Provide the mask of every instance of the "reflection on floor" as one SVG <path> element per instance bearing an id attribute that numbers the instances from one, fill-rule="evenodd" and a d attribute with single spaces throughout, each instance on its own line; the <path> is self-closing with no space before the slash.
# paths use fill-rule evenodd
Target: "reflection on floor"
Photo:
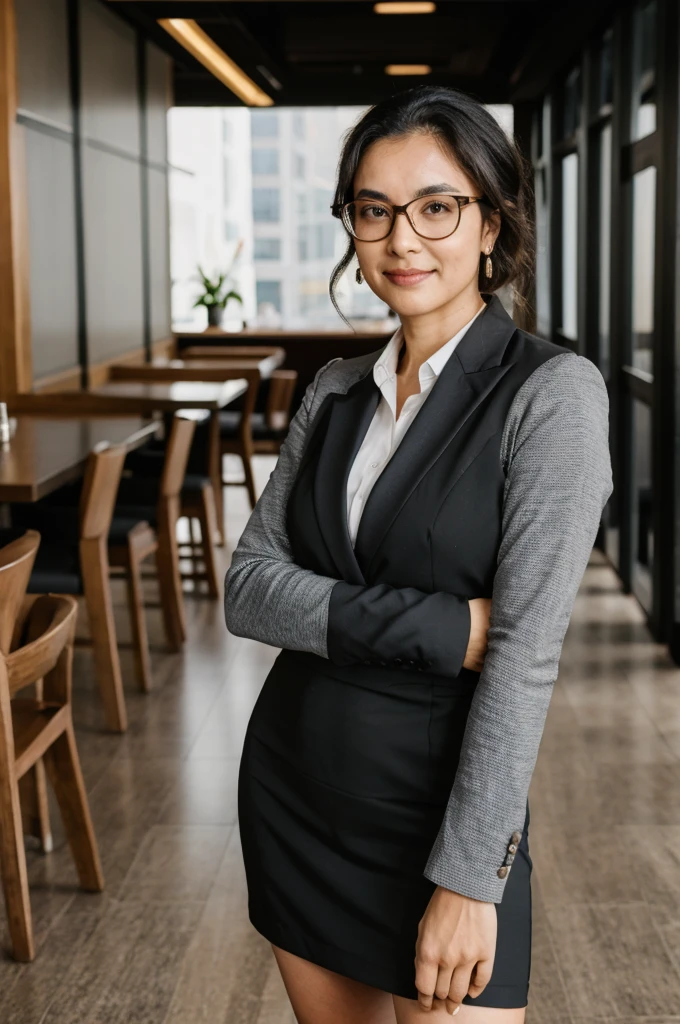
<path id="1" fill-rule="evenodd" d="M 136 693 L 130 651 L 122 651 L 130 725 L 125 737 L 104 734 L 87 649 L 76 650 L 77 733 L 107 887 L 102 895 L 81 894 L 53 804 L 54 852 L 45 856 L 29 848 L 30 884 L 38 953 L 33 965 L 19 965 L 0 955 L 0 1020 L 5 1024 L 295 1024 L 268 944 L 248 925 L 236 819 L 236 781 L 241 740 L 255 698 L 276 651 L 226 634 L 221 605 L 187 597 L 189 641 L 183 656 L 163 654 L 159 611 L 149 611 L 155 688 L 149 696 Z M 530 840 L 533 863 L 534 940 L 529 1024 L 584 1024 L 595 1021 L 662 1023 L 680 1018 L 680 669 L 672 667 L 663 648 L 651 643 L 635 601 L 621 594 L 616 578 L 595 552 L 578 598 L 532 784 Z M 243 492 L 227 490 L 230 545 L 237 539 L 248 515 Z M 122 588 L 117 610 L 121 638 L 128 637 Z M 272 462 L 260 459 L 259 485 L 265 482 Z M 6 944 L 5 922 L 0 909 L 0 929 Z"/>

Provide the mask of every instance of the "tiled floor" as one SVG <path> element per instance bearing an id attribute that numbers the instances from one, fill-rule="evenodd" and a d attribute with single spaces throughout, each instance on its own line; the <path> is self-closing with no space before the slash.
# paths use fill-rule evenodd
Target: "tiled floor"
<path id="1" fill-rule="evenodd" d="M 149 611 L 155 687 L 149 696 L 135 692 L 130 652 L 122 652 L 130 725 L 124 737 L 104 733 L 88 650 L 77 650 L 75 689 L 78 740 L 106 881 L 103 895 L 81 893 L 53 806 L 54 850 L 47 856 L 29 848 L 30 885 L 38 952 L 34 964 L 20 965 L 0 955 L 0 1023 L 9 1024 L 295 1024 L 269 946 L 248 923 L 236 815 L 236 781 L 241 740 L 255 698 L 276 651 L 226 634 L 221 605 L 188 597 L 189 640 L 182 656 L 163 653 L 159 612 Z M 651 643 L 635 601 L 622 595 L 615 576 L 595 553 L 586 573 L 567 638 L 530 795 L 534 922 L 529 1024 L 585 1024 L 590 1021 L 659 1024 L 680 1019 L 680 670 L 671 665 L 663 647 Z M 236 540 L 248 514 L 242 491 L 230 488 L 227 495 L 231 544 Z M 118 613 L 121 637 L 128 637 L 121 589 Z M 264 484 L 270 463 L 260 460 L 260 485 Z"/>

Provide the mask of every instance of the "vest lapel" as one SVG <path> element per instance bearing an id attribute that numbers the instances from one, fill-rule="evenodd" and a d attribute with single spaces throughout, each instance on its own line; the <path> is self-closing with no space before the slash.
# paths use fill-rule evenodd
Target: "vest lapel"
<path id="1" fill-rule="evenodd" d="M 342 579 L 350 583 L 364 584 L 365 580 L 354 553 L 347 525 L 347 482 L 351 466 L 363 440 L 378 405 L 381 394 L 372 376 L 372 366 L 367 373 L 343 395 L 332 395 L 332 405 L 324 441 L 321 447 L 314 482 L 314 499 L 318 522 L 328 549 Z"/>
<path id="2" fill-rule="evenodd" d="M 493 294 L 487 302 L 487 308 L 470 327 L 446 363 L 426 400 L 406 432 L 399 446 L 369 494 L 360 522 L 353 555 L 365 577 L 369 579 L 371 562 L 394 520 L 416 487 L 444 450 L 453 440 L 465 422 L 510 368 L 511 364 L 501 365 L 503 355 L 516 327 L 497 296 Z"/>

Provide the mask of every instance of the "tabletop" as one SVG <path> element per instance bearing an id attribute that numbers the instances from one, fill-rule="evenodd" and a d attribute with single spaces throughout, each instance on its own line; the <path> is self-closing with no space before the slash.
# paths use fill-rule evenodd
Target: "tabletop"
<path id="1" fill-rule="evenodd" d="M 124 445 L 129 451 L 138 448 L 159 430 L 159 423 L 134 417 L 53 417 L 21 413 L 17 417 L 16 431 L 8 445 L 0 447 L 0 501 L 34 501 L 82 475 L 89 454 L 98 444 Z"/>
<path id="2" fill-rule="evenodd" d="M 84 391 L 71 391 L 21 394 L 13 397 L 9 402 L 10 412 L 55 415 L 147 415 L 153 412 L 178 412 L 183 409 L 206 409 L 211 412 L 216 412 L 228 405 L 247 391 L 247 382 L 243 377 L 217 383 L 193 382 L 165 382 L 115 381 Z"/>
<path id="3" fill-rule="evenodd" d="M 187 360 L 158 358 L 147 364 L 114 364 L 109 369 L 109 381 L 188 381 L 219 382 L 232 378 L 241 370 L 259 370 L 261 379 L 268 379 L 284 360 L 285 354 L 274 353 L 267 356 L 254 358 L 250 357 L 226 358 L 221 356 L 198 359 L 192 358 Z"/>

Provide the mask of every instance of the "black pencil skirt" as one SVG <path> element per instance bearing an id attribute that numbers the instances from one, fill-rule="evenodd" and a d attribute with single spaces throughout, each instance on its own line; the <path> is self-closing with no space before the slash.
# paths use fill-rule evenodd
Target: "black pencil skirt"
<path id="1" fill-rule="evenodd" d="M 436 885 L 422 874 L 442 821 L 454 778 L 467 717 L 478 674 L 464 670 L 457 679 L 362 665 L 343 669 L 313 654 L 282 651 L 263 684 L 247 728 L 238 779 L 238 812 L 251 923 L 268 940 L 283 949 L 343 975 L 406 998 L 417 999 L 414 958 L 418 926 Z M 497 912 L 497 944 L 491 981 L 478 998 L 464 997 L 464 1004 L 509 1008 L 527 1006 L 531 952 L 531 861 L 528 848 L 529 805 L 523 833 Z"/>

